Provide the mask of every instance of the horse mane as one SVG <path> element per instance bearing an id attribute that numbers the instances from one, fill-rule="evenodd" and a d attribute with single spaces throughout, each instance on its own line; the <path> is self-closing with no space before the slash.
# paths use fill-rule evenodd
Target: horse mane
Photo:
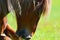
<path id="1" fill-rule="evenodd" d="M 51 8 L 51 0 L 44 0 L 43 3 L 43 15 L 45 16 L 49 16 Z"/>

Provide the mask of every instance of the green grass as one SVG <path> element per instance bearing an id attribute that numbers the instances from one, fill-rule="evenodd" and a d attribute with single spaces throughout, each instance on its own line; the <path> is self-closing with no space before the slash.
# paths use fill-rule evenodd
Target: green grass
<path id="1" fill-rule="evenodd" d="M 12 27 L 16 32 L 17 25 L 16 20 L 16 16 L 11 14 L 13 13 L 12 12 L 7 15 L 8 22 Z"/>
<path id="2" fill-rule="evenodd" d="M 43 19 L 43 17 L 41 17 L 41 19 L 38 24 L 38 26 L 36 30 L 35 34 L 32 38 L 31 40 L 60 40 L 60 0 L 52 0 L 52 6 L 50 16 L 48 22 L 45 23 Z M 8 22 L 12 27 L 12 29 L 13 27 L 15 31 L 16 29 L 17 24 L 16 26 L 16 20 L 15 16 L 13 16 L 10 14 L 8 14 Z M 13 25 L 13 23 L 14 23 L 14 24 Z"/>

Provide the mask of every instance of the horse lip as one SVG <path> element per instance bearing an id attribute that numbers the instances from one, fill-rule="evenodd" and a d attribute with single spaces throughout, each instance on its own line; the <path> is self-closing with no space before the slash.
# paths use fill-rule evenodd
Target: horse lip
<path id="1" fill-rule="evenodd" d="M 31 38 L 33 36 L 29 35 L 25 38 Z"/>

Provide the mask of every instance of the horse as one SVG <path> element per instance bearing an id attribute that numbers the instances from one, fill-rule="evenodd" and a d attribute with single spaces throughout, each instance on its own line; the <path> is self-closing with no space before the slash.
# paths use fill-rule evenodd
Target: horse
<path id="1" fill-rule="evenodd" d="M 16 19 L 17 19 L 17 33 L 19 36 L 22 36 L 23 38 L 27 38 L 28 37 L 29 38 L 29 36 L 31 36 L 32 35 L 33 36 L 37 27 L 38 22 L 43 12 L 43 15 L 46 15 L 47 16 L 47 12 L 48 12 L 49 6 L 50 5 L 50 0 L 17 0 L 17 1 L 14 1 L 15 3 L 13 3 L 13 1 L 11 1 L 12 5 L 15 5 L 15 6 L 13 6 L 14 11 L 15 10 L 16 13 Z M 22 32 L 22 31 L 25 31 L 25 32 Z M 14 4 L 16 3 L 17 5 Z M 27 35 L 27 34 L 29 34 Z M 18 7 L 17 7 L 18 6 Z M 25 34 L 25 35 L 24 35 Z M 25 36 L 25 37 L 24 36 Z"/>
<path id="2" fill-rule="evenodd" d="M 8 30 L 12 33 L 12 34 L 16 34 L 12 32 L 15 32 L 13 30 L 9 30 L 10 29 L 12 29 L 8 27 L 9 25 L 8 26 L 6 15 L 8 15 L 9 11 L 8 9 L 7 0 L 0 0 L 0 40 L 9 40 L 11 39 L 7 36 L 3 34 L 6 32 L 7 35 L 8 33 L 7 29 Z M 4 32 L 5 28 L 7 30 Z"/>
<path id="3" fill-rule="evenodd" d="M 11 11 L 11 10 L 14 10 L 16 15 L 16 19 L 17 19 L 17 31 L 16 31 L 16 34 L 15 34 L 14 29 L 13 32 L 11 32 L 12 31 L 12 29 L 10 29 L 10 26 L 8 25 L 8 27 L 7 26 L 5 27 L 6 24 L 4 25 L 4 27 L 2 28 L 4 30 L 8 31 L 7 30 L 10 31 L 9 33 L 11 34 L 12 38 L 14 39 L 15 38 L 17 39 L 18 37 L 21 37 L 29 40 L 31 37 L 30 36 L 33 36 L 37 27 L 38 22 L 40 20 L 41 15 L 43 14 L 45 16 L 46 15 L 49 9 L 49 5 L 50 5 L 50 0 L 5 0 L 7 2 L 4 4 L 6 6 L 6 9 L 7 11 Z M 18 35 L 18 37 L 15 37 L 16 34 Z M 4 15 L 5 12 L 3 11 L 4 13 L 3 14 Z M 14 32 L 15 35 L 13 35 Z M 3 2 L 4 0 L 2 0 Z M 7 7 L 6 5 L 8 5 Z M 5 16 L 2 16 L 5 17 Z M 12 8 L 14 8 L 12 9 Z M 6 30 L 6 29 L 8 29 Z M 27 34 L 29 34 L 27 35 Z M 10 4 L 10 5 L 9 4 Z M 2 7 L 3 8 L 3 7 Z M 11 8 L 10 8 L 11 7 Z M 8 9 L 8 10 L 7 10 Z M 7 14 L 7 13 L 6 13 Z M 7 21 L 7 20 L 6 21 Z M 6 23 L 6 22 L 5 22 Z M 4 28 L 4 29 L 3 28 Z M 14 36 L 14 37 L 13 37 Z M 29 39 L 28 39 L 29 38 Z M 20 39 L 19 40 L 20 40 Z"/>

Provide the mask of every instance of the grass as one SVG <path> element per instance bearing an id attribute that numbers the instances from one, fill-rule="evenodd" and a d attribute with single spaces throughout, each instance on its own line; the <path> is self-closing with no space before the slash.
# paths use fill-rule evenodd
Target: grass
<path id="1" fill-rule="evenodd" d="M 60 40 L 60 0 L 52 0 L 52 6 L 50 16 L 48 22 L 44 22 L 44 20 L 42 16 L 41 19 L 38 24 L 38 26 L 36 30 L 35 34 L 32 38 L 31 40 Z M 8 22 L 12 27 L 12 29 L 13 27 L 15 31 L 16 29 L 16 25 L 17 27 L 16 23 L 16 19 L 14 15 L 13 17 L 11 14 L 8 14 L 8 18 L 7 16 L 8 20 Z M 13 25 L 13 23 L 14 23 L 14 24 Z"/>

